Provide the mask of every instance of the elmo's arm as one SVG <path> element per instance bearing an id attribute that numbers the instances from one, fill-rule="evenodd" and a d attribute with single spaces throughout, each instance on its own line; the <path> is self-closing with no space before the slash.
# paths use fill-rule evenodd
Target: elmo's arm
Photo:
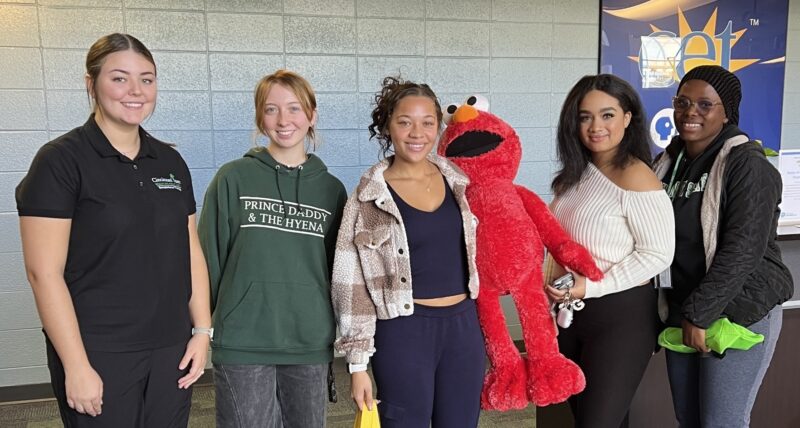
<path id="1" fill-rule="evenodd" d="M 546 204 L 533 192 L 521 186 L 515 186 L 518 194 L 528 215 L 533 221 L 545 246 L 558 264 L 571 269 L 595 282 L 603 278 L 603 274 L 597 266 L 589 252 L 579 244 L 572 240 L 549 210 Z"/>

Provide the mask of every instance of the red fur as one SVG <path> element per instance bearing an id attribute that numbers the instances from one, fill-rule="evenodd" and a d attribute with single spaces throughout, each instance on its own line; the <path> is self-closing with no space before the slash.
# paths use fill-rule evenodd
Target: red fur
<path id="1" fill-rule="evenodd" d="M 542 265 L 545 246 L 558 263 L 594 280 L 602 279 L 602 274 L 587 251 L 568 236 L 540 198 L 529 190 L 513 183 L 521 159 L 521 146 L 518 136 L 508 124 L 490 113 L 481 112 L 470 121 L 448 125 L 437 151 L 444 156 L 449 145 L 458 137 L 469 131 L 487 131 L 502 137 L 500 144 L 490 151 L 474 157 L 450 157 L 472 180 L 467 189 L 467 197 L 473 212 L 479 219 L 477 234 L 477 262 L 480 279 L 480 292 L 477 302 L 480 321 L 491 366 L 485 377 L 481 401 L 483 409 L 504 410 L 525 408 L 530 401 L 540 406 L 561 402 L 585 389 L 585 379 L 579 367 L 559 352 L 555 330 L 543 284 Z M 523 358 L 514 346 L 507 329 L 499 297 L 510 293 L 519 314 L 527 356 Z"/>

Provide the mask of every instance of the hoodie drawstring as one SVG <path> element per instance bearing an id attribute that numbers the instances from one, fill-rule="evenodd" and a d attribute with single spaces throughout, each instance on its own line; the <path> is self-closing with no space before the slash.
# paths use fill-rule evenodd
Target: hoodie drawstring
<path id="1" fill-rule="evenodd" d="M 285 199 L 282 194 L 280 182 L 280 175 L 279 173 L 281 166 L 276 164 L 274 168 L 276 176 L 276 184 L 278 192 L 279 197 L 281 201 L 283 208 L 282 217 L 285 222 L 286 214 L 288 210 Z"/>
<path id="2" fill-rule="evenodd" d="M 276 183 L 277 188 L 279 197 L 281 201 L 283 208 L 283 218 L 285 221 L 288 210 L 287 204 L 282 192 L 280 184 L 280 176 L 279 172 L 281 168 L 281 165 L 275 165 Z M 300 206 L 300 188 L 301 178 L 300 176 L 303 170 L 303 166 L 299 165 L 297 168 L 296 184 L 295 189 L 296 202 L 299 212 Z"/>
<path id="3" fill-rule="evenodd" d="M 303 165 L 300 165 L 297 167 L 298 169 L 296 181 L 296 200 L 295 200 L 298 206 L 298 211 L 300 208 L 300 189 L 301 177 L 300 177 L 303 170 Z"/>

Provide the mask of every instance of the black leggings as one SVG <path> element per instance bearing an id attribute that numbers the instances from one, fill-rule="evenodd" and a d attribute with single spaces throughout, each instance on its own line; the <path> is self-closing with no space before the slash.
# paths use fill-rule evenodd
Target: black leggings
<path id="1" fill-rule="evenodd" d="M 597 428 L 619 428 L 626 416 L 631 402 L 655 348 L 658 334 L 661 326 L 657 313 L 657 291 L 648 283 L 619 293 L 607 295 L 596 299 L 588 299 L 583 310 L 575 312 L 572 326 L 566 329 L 559 328 L 558 340 L 561 352 L 579 365 L 584 372 L 587 386 L 583 392 L 570 398 L 569 402 L 575 421 L 576 428 L 588 427 Z"/>

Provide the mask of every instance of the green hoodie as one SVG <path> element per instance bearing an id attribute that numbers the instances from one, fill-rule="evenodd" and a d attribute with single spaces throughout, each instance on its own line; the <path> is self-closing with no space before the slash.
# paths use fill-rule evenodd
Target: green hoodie
<path id="1" fill-rule="evenodd" d="M 278 163 L 264 148 L 251 150 L 242 158 L 223 165 L 208 187 L 199 223 L 199 235 L 209 269 L 214 335 L 212 361 L 225 364 L 316 364 L 331 361 L 335 324 L 330 296 L 330 277 L 336 238 L 346 197 L 345 187 L 332 175 L 318 157 L 311 154 L 302 166 L 291 169 Z"/>

